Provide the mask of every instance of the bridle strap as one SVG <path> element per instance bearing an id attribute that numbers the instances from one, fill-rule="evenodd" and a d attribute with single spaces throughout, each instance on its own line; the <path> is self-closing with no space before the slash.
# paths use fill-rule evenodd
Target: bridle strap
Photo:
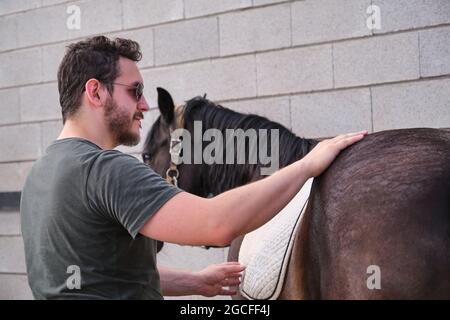
<path id="1" fill-rule="evenodd" d="M 170 164 L 168 169 L 166 172 L 166 181 L 178 188 L 178 184 L 179 172 L 177 166 L 180 162 L 180 158 L 182 147 L 182 141 L 177 137 L 173 137 L 173 133 L 175 130 L 184 128 L 184 106 L 177 106 L 175 109 L 175 126 L 169 125 L 170 143 L 169 147 L 170 159 Z"/>

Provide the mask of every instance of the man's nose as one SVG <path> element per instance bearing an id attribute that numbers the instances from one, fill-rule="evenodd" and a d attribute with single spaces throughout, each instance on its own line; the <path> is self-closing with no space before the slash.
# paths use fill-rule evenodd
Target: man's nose
<path id="1" fill-rule="evenodd" d="M 138 103 L 138 105 L 139 109 L 143 111 L 144 112 L 148 111 L 149 110 L 149 106 L 146 99 L 144 95 L 143 95 Z"/>

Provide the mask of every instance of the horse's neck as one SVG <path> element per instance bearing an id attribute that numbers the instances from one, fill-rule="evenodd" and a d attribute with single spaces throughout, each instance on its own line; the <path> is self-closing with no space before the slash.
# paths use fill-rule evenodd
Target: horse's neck
<path id="1" fill-rule="evenodd" d="M 296 136 L 290 139 L 294 139 L 288 143 L 283 143 L 283 141 L 280 141 L 280 151 L 279 149 L 280 157 L 280 168 L 284 167 L 302 158 L 314 148 L 318 141 L 311 139 L 303 138 Z"/>
<path id="2" fill-rule="evenodd" d="M 279 134 L 278 138 L 279 154 L 278 168 L 284 167 L 304 157 L 315 145 L 316 141 L 309 139 L 304 139 L 297 136 L 287 129 L 279 124 L 263 118 L 253 118 L 248 115 L 240 114 L 225 108 L 216 108 L 209 106 L 208 108 L 200 109 L 195 113 L 185 118 L 189 124 L 188 128 L 192 133 L 193 125 L 191 121 L 200 120 L 204 125 L 203 130 L 211 128 L 222 130 L 239 128 L 243 125 L 242 121 L 247 121 L 244 130 L 254 128 L 277 129 Z M 197 168 L 197 172 L 202 176 L 203 186 L 203 191 L 205 195 L 211 194 L 216 195 L 228 190 L 265 177 L 261 175 L 261 166 L 258 160 L 258 164 L 223 164 L 203 165 Z M 272 137 L 267 136 L 267 143 L 271 143 Z"/>
<path id="3" fill-rule="evenodd" d="M 205 189 L 208 194 L 216 195 L 226 191 L 266 177 L 267 176 L 261 174 L 261 164 L 227 165 L 219 165 L 215 164 L 215 165 L 205 167 L 206 170 L 202 170 L 204 175 L 203 180 L 206 181 Z M 285 135 L 280 137 L 279 146 L 279 168 L 284 167 L 304 157 L 318 142 L 318 141 L 311 139 L 307 139 L 296 136 L 292 134 L 293 135 L 287 136 Z"/>

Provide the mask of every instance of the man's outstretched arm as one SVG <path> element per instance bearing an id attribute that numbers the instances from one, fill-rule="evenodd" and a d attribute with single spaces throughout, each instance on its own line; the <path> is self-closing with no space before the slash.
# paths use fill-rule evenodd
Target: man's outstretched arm
<path id="1" fill-rule="evenodd" d="M 214 245 L 221 246 L 228 245 L 235 237 L 249 232 L 259 227 L 268 221 L 286 206 L 309 178 L 320 175 L 332 162 L 342 149 L 362 139 L 367 131 L 357 133 L 342 135 L 321 142 L 308 154 L 300 160 L 278 171 L 266 178 L 228 191 L 209 199 L 202 198 L 185 192 L 176 195 L 161 207 L 158 211 L 144 226 L 140 231 L 143 235 L 166 242 L 195 245 Z"/>

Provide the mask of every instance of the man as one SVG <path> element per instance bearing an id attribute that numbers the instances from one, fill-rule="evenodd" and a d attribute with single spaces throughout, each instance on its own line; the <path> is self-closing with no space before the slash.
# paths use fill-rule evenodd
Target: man
<path id="1" fill-rule="evenodd" d="M 143 94 L 143 79 L 136 65 L 141 57 L 138 43 L 123 39 L 110 40 L 101 36 L 76 43 L 70 46 L 59 67 L 58 82 L 64 127 L 58 139 L 49 146 L 44 154 L 34 165 L 23 188 L 21 204 L 22 230 L 24 240 L 29 283 L 35 298 L 162 299 L 163 295 L 201 294 L 208 296 L 234 293 L 223 287 L 237 284 L 243 267 L 237 263 L 228 263 L 209 267 L 198 273 L 156 268 L 156 240 L 182 244 L 223 246 L 239 235 L 252 231 L 267 222 L 289 202 L 309 177 L 319 175 L 345 147 L 363 138 L 365 132 L 340 136 L 320 143 L 308 156 L 265 179 L 224 193 L 213 198 L 205 199 L 182 191 L 168 184 L 148 167 L 133 157 L 114 150 L 119 144 L 134 145 L 139 142 L 142 114 L 150 109 Z"/>

